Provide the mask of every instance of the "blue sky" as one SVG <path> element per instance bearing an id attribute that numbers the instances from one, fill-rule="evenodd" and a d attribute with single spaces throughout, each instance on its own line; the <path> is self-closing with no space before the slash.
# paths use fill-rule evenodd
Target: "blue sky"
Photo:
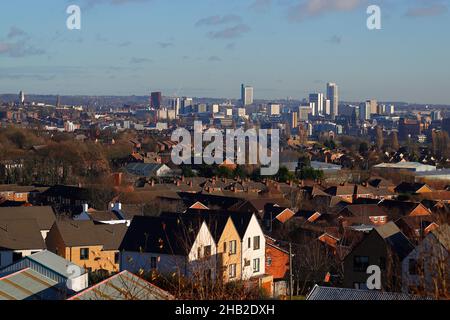
<path id="1" fill-rule="evenodd" d="M 255 86 L 255 98 L 305 98 L 310 91 L 325 91 L 326 81 L 333 81 L 339 83 L 342 99 L 356 101 L 372 98 L 383 100 L 450 104 L 450 37 L 449 0 L 74 0 L 0 1 L 0 93 L 14 93 L 20 91 L 45 94 L 144 95 L 159 89 L 166 95 L 238 98 L 241 82 Z M 368 4 L 378 4 L 382 11 L 382 30 L 370 31 L 366 26 Z M 67 30 L 66 25 L 66 8 L 70 3 L 81 6 L 81 30 Z"/>

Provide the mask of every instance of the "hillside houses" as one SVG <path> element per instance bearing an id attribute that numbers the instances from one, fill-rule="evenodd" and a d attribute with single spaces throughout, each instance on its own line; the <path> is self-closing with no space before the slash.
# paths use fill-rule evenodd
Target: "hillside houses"
<path id="1" fill-rule="evenodd" d="M 133 274 L 147 279 L 160 276 L 174 275 L 203 284 L 212 282 L 256 284 L 272 298 L 289 293 L 288 280 L 290 271 L 288 243 L 292 246 L 294 294 L 304 295 L 316 285 L 366 289 L 367 266 L 378 265 L 383 270 L 382 289 L 394 292 L 415 293 L 421 288 L 408 261 L 416 259 L 428 242 L 445 249 L 446 245 L 441 234 L 449 233 L 445 226 L 448 219 L 448 191 L 431 189 L 424 185 L 403 183 L 398 186 L 378 177 L 363 184 L 344 183 L 332 185 L 311 181 L 281 183 L 270 179 L 259 182 L 244 179 L 167 177 L 142 179 L 142 186 L 118 187 L 105 205 L 106 210 L 95 209 L 88 187 L 56 186 L 38 192 L 33 197 L 40 200 L 25 205 L 0 207 L 0 268 L 8 267 L 28 257 L 47 250 L 92 275 L 116 284 L 118 272 L 134 279 Z M 95 286 L 72 299 L 94 299 Z M 71 208 L 71 214 L 65 214 L 65 208 Z M 308 266 L 309 261 L 317 262 Z M 154 293 L 159 298 L 157 289 Z"/>

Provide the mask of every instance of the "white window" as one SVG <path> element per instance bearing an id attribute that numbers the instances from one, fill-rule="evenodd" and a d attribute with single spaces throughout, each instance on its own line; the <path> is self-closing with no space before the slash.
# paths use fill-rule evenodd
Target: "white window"
<path id="1" fill-rule="evenodd" d="M 253 262 L 253 272 L 256 273 L 260 271 L 260 259 L 258 258 L 256 259 L 254 259 Z"/>
<path id="2" fill-rule="evenodd" d="M 231 278 L 235 278 L 236 276 L 236 272 L 237 268 L 236 264 L 230 264 L 228 270 L 229 268 L 229 277 Z"/>
<path id="3" fill-rule="evenodd" d="M 256 250 L 259 250 L 260 248 L 260 236 L 255 236 L 254 239 L 254 243 L 253 247 L 255 247 L 252 249 Z"/>

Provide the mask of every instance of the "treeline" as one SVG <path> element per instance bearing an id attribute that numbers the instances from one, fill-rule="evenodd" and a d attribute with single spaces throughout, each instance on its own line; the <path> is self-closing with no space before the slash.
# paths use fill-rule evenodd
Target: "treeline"
<path id="1" fill-rule="evenodd" d="M 35 184 L 49 185 L 60 184 L 94 183 L 105 177 L 109 176 L 114 169 L 113 164 L 115 159 L 127 156 L 133 150 L 127 135 L 115 136 L 115 144 L 107 145 L 93 141 L 76 141 L 72 135 L 67 133 L 55 133 L 10 127 L 0 129 L 0 183 Z"/>

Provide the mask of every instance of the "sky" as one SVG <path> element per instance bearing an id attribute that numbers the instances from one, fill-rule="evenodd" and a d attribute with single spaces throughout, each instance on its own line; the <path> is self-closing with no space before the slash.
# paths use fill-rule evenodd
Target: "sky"
<path id="1" fill-rule="evenodd" d="M 341 100 L 360 101 L 373 98 L 383 101 L 402 101 L 414 103 L 450 104 L 450 0 L 38 0 L 0 1 L 0 93 L 16 93 L 21 90 L 32 94 L 90 95 L 147 95 L 152 91 L 162 91 L 165 96 L 183 96 L 229 98 L 239 98 L 241 83 L 254 86 L 256 99 L 306 98 L 310 92 L 325 92 L 326 83 L 331 81 L 339 84 Z M 369 16 L 366 11 L 369 5 L 378 5 L 381 9 L 382 30 L 368 30 L 366 22 Z M 66 12 L 68 5 L 78 5 L 81 9 L 81 30 L 69 30 L 65 23 L 69 16 Z"/>

